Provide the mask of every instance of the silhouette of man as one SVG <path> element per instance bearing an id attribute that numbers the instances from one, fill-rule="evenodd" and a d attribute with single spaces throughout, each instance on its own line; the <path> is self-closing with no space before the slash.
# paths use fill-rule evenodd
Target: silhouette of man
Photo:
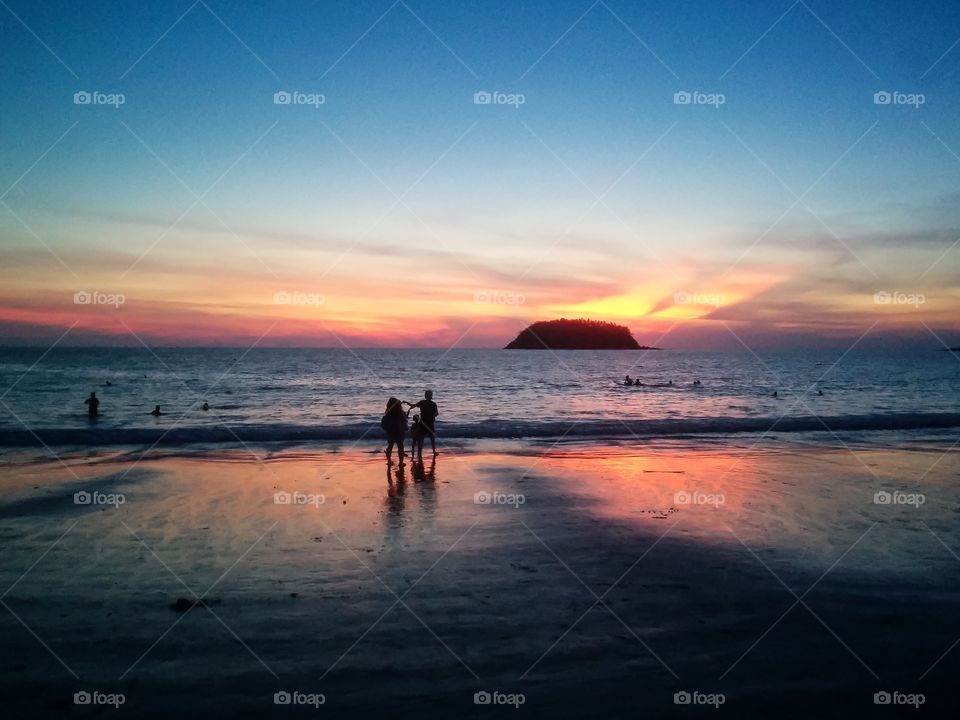
<path id="1" fill-rule="evenodd" d="M 424 399 L 413 404 L 407 403 L 411 408 L 418 408 L 420 411 L 420 423 L 424 431 L 426 437 L 430 438 L 433 454 L 437 455 L 436 446 L 436 442 L 435 421 L 439 414 L 438 406 L 433 400 L 433 390 L 426 390 L 424 394 Z"/>
<path id="2" fill-rule="evenodd" d="M 99 400 L 96 396 L 95 392 L 91 392 L 90 396 L 85 401 L 85 403 L 88 407 L 88 417 L 92 419 L 98 417 L 98 412 Z"/>

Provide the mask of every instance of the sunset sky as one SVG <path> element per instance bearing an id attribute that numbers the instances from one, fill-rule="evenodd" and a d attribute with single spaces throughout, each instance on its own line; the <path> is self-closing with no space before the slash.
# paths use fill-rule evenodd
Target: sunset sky
<path id="1" fill-rule="evenodd" d="M 535 319 L 587 317 L 626 323 L 641 343 L 680 348 L 847 346 L 866 332 L 871 344 L 960 342 L 960 5 L 939 2 L 780 0 L 686 2 L 431 0 L 85 2 L 2 0 L 0 15 L 0 343 L 45 345 L 69 330 L 67 344 L 238 345 L 498 347 Z M 475 104 L 477 92 L 499 92 L 496 103 Z M 302 93 L 291 104 L 275 104 L 277 92 Z"/>

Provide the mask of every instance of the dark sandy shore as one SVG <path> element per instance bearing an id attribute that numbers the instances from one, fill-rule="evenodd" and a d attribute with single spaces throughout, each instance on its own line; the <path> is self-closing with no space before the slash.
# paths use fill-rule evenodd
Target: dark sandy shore
<path id="1" fill-rule="evenodd" d="M 915 443 L 895 448 L 766 441 L 754 450 L 745 437 L 739 445 L 684 442 L 623 446 L 510 446 L 507 452 L 458 447 L 424 468 L 389 472 L 376 451 L 318 449 L 310 446 L 150 455 L 67 456 L 66 465 L 7 454 L 0 466 L 0 592 L 2 705 L 12 714 L 119 717 L 484 717 L 494 714 L 546 717 L 823 717 L 944 716 L 954 706 L 960 659 L 960 532 L 957 528 L 960 463 L 945 443 Z M 874 694 L 885 692 L 897 703 L 924 701 L 920 708 L 877 706 Z M 91 692 L 94 705 L 74 704 L 81 692 Z M 886 504 L 876 492 L 905 492 Z M 274 703 L 277 692 L 290 694 L 291 705 Z M 74 503 L 80 492 L 89 492 L 90 504 Z"/>

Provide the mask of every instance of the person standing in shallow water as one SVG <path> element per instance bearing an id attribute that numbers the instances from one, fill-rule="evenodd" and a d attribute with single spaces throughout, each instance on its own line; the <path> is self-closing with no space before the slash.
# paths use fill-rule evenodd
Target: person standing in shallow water
<path id="1" fill-rule="evenodd" d="M 91 419 L 98 417 L 98 412 L 99 400 L 96 396 L 95 392 L 91 392 L 90 396 L 85 401 L 85 403 L 88 407 L 88 417 Z"/>
<path id="2" fill-rule="evenodd" d="M 401 466 L 404 462 L 404 442 L 407 426 L 407 417 L 402 402 L 394 397 L 387 400 L 386 411 L 381 420 L 381 425 L 387 436 L 388 444 L 385 453 L 388 463 L 392 462 L 392 449 L 396 444 L 398 453 L 398 459 Z"/>
<path id="3" fill-rule="evenodd" d="M 424 399 L 413 404 L 405 403 L 412 408 L 418 408 L 420 412 L 421 423 L 426 437 L 430 437 L 433 454 L 437 455 L 436 446 L 436 440 L 435 421 L 439 414 L 438 408 L 437 404 L 433 401 L 433 390 L 426 390 L 424 394 Z"/>

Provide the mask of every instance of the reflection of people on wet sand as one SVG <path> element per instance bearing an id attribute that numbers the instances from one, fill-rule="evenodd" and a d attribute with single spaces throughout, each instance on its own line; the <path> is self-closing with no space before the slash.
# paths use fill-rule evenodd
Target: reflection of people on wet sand
<path id="1" fill-rule="evenodd" d="M 88 417 L 92 419 L 98 417 L 98 412 L 99 400 L 96 396 L 95 392 L 91 392 L 90 396 L 85 401 L 85 403 L 88 407 Z"/>
<path id="2" fill-rule="evenodd" d="M 424 399 L 412 404 L 406 403 L 411 409 L 416 408 L 420 410 L 421 422 L 425 432 L 426 436 L 430 438 L 433 454 L 437 455 L 436 446 L 436 438 L 435 421 L 439 414 L 438 406 L 433 400 L 433 394 L 432 390 L 426 390 L 424 394 Z"/>
<path id="3" fill-rule="evenodd" d="M 401 464 L 394 471 L 388 464 L 387 469 L 387 476 L 388 488 L 386 502 L 388 512 L 392 515 L 399 517 L 404 509 L 405 501 L 405 495 L 406 479 L 403 465 Z"/>
<path id="4" fill-rule="evenodd" d="M 413 477 L 416 482 L 435 482 L 435 471 L 436 459 L 432 458 L 428 469 L 426 466 L 421 457 L 421 459 L 413 461 L 412 466 Z"/>
<path id="5" fill-rule="evenodd" d="M 399 463 L 402 467 L 404 460 L 404 440 L 407 428 L 407 419 L 401 401 L 394 397 L 390 397 L 387 402 L 386 411 L 381 420 L 381 425 L 387 436 L 387 446 L 385 453 L 388 463 L 392 462 L 392 446 L 397 445 Z"/>

